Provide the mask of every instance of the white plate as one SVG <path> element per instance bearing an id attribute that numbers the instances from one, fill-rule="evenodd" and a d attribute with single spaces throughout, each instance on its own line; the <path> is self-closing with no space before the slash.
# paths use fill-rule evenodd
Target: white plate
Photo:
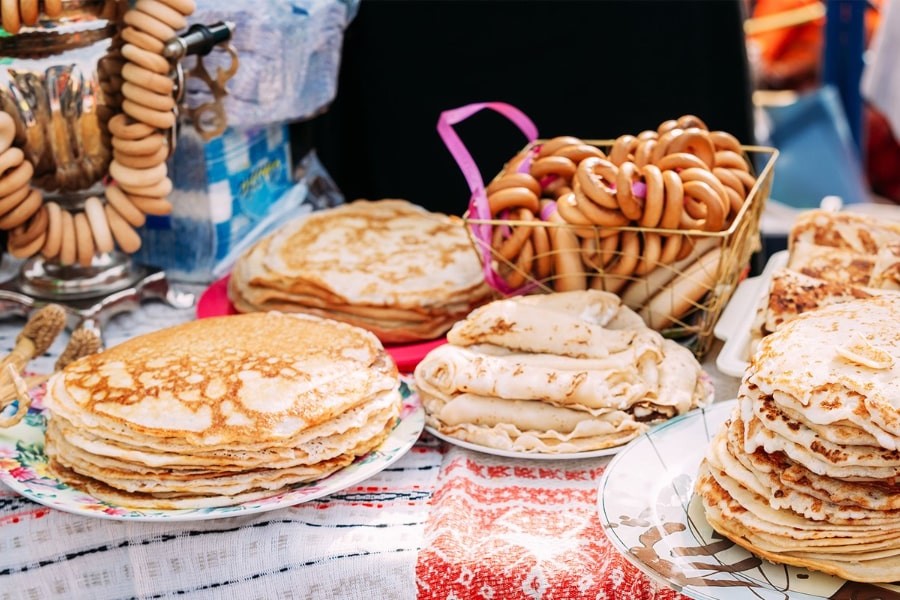
<path id="1" fill-rule="evenodd" d="M 497 456 L 512 458 L 520 458 L 536 460 L 563 460 L 584 459 L 608 456 L 615 454 L 624 446 L 618 446 L 599 450 L 571 453 L 544 453 L 504 450 L 472 443 L 449 436 L 429 426 L 425 426 L 425 430 L 434 436 L 451 444 L 474 451 Z"/>
<path id="2" fill-rule="evenodd" d="M 400 418 L 389 436 L 379 447 L 342 469 L 321 480 L 300 485 L 271 497 L 228 507 L 172 510 L 138 509 L 123 507 L 96 499 L 85 493 L 72 488 L 52 475 L 49 471 L 43 445 L 46 420 L 41 409 L 32 408 L 24 420 L 13 428 L 0 429 L 0 481 L 30 500 L 65 512 L 107 519 L 135 521 L 194 521 L 239 516 L 270 511 L 295 505 L 328 495 L 352 486 L 381 471 L 401 458 L 417 441 L 424 426 L 424 412 L 417 396 L 405 383 L 400 387 L 404 397 Z"/>
<path id="3" fill-rule="evenodd" d="M 604 531 L 615 548 L 628 560 L 649 576 L 691 598 L 699 600 L 803 600 L 829 598 L 899 598 L 900 587 L 852 583 L 822 573 L 763 561 L 713 531 L 705 519 L 702 505 L 693 492 L 697 471 L 710 439 L 734 410 L 736 400 L 718 403 L 673 419 L 649 431 L 622 449 L 607 467 L 599 484 L 598 509 Z"/>
<path id="4" fill-rule="evenodd" d="M 751 325 L 754 320 L 759 303 L 768 290 L 774 272 L 787 264 L 788 252 L 784 250 L 773 254 L 769 259 L 762 273 L 758 276 L 746 279 L 740 283 L 719 318 L 714 329 L 714 335 L 725 342 L 716 359 L 716 367 L 723 374 L 741 378 L 749 364 L 749 352 L 751 333 Z"/>

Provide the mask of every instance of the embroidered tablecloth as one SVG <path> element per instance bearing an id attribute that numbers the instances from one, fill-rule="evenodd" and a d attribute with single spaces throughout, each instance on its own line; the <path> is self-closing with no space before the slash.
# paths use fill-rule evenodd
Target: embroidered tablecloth
<path id="1" fill-rule="evenodd" d="M 658 585 L 633 567 L 612 548 L 602 531 L 596 508 L 596 488 L 608 458 L 568 461 L 544 461 L 500 458 L 449 446 L 425 433 L 408 454 L 379 474 L 341 492 L 297 506 L 254 515 L 196 522 L 152 523 L 104 520 L 66 513 L 31 502 L 0 484 L 0 600 L 17 600 L 193 597 L 206 599 L 385 598 L 606 598 L 622 600 L 681 597 Z M 103 329 L 107 346 L 138 334 L 193 318 L 192 310 L 176 310 L 152 301 L 136 312 L 118 315 Z M 0 322 L 0 351 L 9 351 L 24 320 L 13 317 Z M 29 368 L 48 373 L 65 342 L 61 339 Z M 716 396 L 721 399 L 733 396 L 737 381 L 723 379 Z"/>

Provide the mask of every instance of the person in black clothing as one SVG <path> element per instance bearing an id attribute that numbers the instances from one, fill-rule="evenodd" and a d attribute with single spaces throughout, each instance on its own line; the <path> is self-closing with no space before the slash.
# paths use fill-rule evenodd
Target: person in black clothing
<path id="1" fill-rule="evenodd" d="M 357 16 L 346 32 L 336 99 L 323 116 L 300 126 L 302 138 L 315 149 L 347 199 L 401 197 L 432 210 L 461 215 L 468 203 L 469 188 L 435 130 L 440 112 L 474 102 L 503 101 L 522 109 L 535 123 L 541 136 L 572 135 L 587 139 L 607 139 L 656 127 L 662 121 L 688 113 L 700 116 L 711 128 L 727 130 L 745 143 L 752 143 L 751 87 L 743 31 L 743 4 L 738 0 L 554 0 L 550 1 L 452 0 L 362 0 Z M 526 142 L 514 125 L 492 111 L 483 111 L 456 127 L 488 182 Z"/>

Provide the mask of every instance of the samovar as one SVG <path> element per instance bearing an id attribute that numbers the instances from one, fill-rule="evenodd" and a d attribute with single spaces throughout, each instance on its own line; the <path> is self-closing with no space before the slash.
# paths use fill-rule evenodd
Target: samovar
<path id="1" fill-rule="evenodd" d="M 0 107 L 15 123 L 14 145 L 32 166 L 30 199 L 41 195 L 43 205 L 26 220 L 3 218 L 5 196 L 0 199 L 0 228 L 7 229 L 9 254 L 23 261 L 13 277 L 0 284 L 0 313 L 24 313 L 48 303 L 62 304 L 70 314 L 70 324 L 99 326 L 112 315 L 135 307 L 146 299 L 159 299 L 177 307 L 191 307 L 193 296 L 172 289 L 163 270 L 134 262 L 129 256 L 141 243 L 135 236 L 145 215 L 164 215 L 170 207 L 165 199 L 172 183 L 159 177 L 175 146 L 185 78 L 180 59 L 189 54 L 203 55 L 231 38 L 231 25 L 223 23 L 182 29 L 184 18 L 175 8 L 193 8 L 193 0 L 140 0 L 133 6 L 123 0 L 66 0 L 37 3 L 44 11 L 37 17 L 20 15 L 21 27 L 14 35 L 0 36 Z M 0 173 L 0 189 L 11 178 L 12 168 Z M 154 185 L 145 185 L 138 175 L 153 178 Z M 152 154 L 160 164 L 149 169 Z M 3 14 L 3 24 L 17 23 Z M 151 153 L 148 143 L 160 146 Z M 23 204 L 16 210 L 32 210 Z M 19 158 L 15 149 L 11 161 Z"/>

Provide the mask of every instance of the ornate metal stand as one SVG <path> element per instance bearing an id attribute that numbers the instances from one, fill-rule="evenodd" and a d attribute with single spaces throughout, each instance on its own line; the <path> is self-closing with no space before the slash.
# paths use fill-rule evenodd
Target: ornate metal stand
<path id="1" fill-rule="evenodd" d="M 14 277 L 0 283 L 0 314 L 26 316 L 31 310 L 49 303 L 57 303 L 65 308 L 69 316 L 68 324 L 69 328 L 88 327 L 100 333 L 103 325 L 114 315 L 134 310 L 145 300 L 157 300 L 179 309 L 188 309 L 195 303 L 193 294 L 180 292 L 170 287 L 165 272 L 158 268 L 135 263 L 126 255 L 117 252 L 97 256 L 90 268 L 74 266 L 64 267 L 36 256 L 25 262 Z"/>

